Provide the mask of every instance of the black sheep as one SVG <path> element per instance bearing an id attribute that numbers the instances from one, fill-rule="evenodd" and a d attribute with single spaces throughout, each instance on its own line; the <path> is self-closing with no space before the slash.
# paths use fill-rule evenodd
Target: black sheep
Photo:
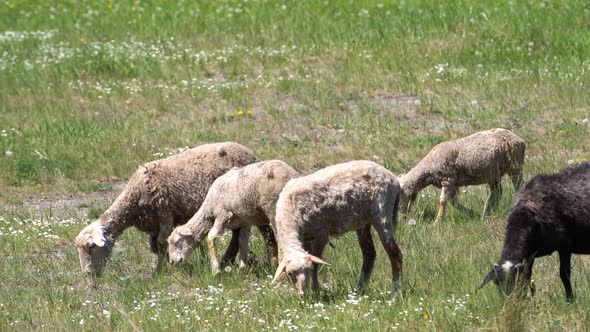
<path id="1" fill-rule="evenodd" d="M 590 161 L 563 170 L 559 173 L 538 175 L 531 179 L 516 193 L 506 226 L 505 237 L 501 258 L 484 280 L 480 288 L 493 280 L 501 290 L 504 289 L 509 294 L 517 283 L 525 287 L 530 285 L 533 265 L 535 258 L 550 255 L 557 250 L 560 258 L 560 276 L 564 286 L 568 303 L 574 298 L 570 279 L 572 254 L 590 254 Z"/>

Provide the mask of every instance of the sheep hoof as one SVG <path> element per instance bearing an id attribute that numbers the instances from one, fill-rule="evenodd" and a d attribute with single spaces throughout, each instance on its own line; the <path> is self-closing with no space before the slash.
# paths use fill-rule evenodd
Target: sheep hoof
<path id="1" fill-rule="evenodd" d="M 401 285 L 401 281 L 395 281 L 393 285 L 393 300 L 397 300 L 398 298 L 402 297 Z"/>

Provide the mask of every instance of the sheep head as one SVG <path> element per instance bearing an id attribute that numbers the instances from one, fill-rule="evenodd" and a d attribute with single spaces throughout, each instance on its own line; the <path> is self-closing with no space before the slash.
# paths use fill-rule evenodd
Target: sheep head
<path id="1" fill-rule="evenodd" d="M 282 276 L 286 275 L 295 287 L 299 295 L 303 295 L 309 279 L 307 277 L 312 270 L 314 263 L 329 265 L 329 264 L 317 257 L 304 252 L 297 252 L 286 255 L 279 265 L 276 272 L 272 284 L 279 280 Z"/>
<path id="2" fill-rule="evenodd" d="M 168 246 L 169 260 L 171 264 L 177 263 L 181 263 L 187 260 L 193 250 L 194 238 L 188 227 L 184 226 L 180 226 L 175 228 L 171 235 L 169 236 L 168 241 Z"/>
<path id="3" fill-rule="evenodd" d="M 497 285 L 498 289 L 503 295 L 507 296 L 511 294 L 515 288 L 520 279 L 522 278 L 524 270 L 524 263 L 515 263 L 511 261 L 507 260 L 496 264 L 495 263 L 492 269 L 487 275 L 483 281 L 479 288 L 482 288 L 491 281 L 492 281 Z"/>
<path id="4" fill-rule="evenodd" d="M 398 175 L 398 180 L 401 188 L 399 200 L 399 207 L 401 213 L 408 213 L 417 196 L 417 193 L 413 192 L 414 191 L 408 187 L 410 186 L 405 185 L 404 178 L 405 174 Z"/>
<path id="5" fill-rule="evenodd" d="M 79 255 L 80 263 L 82 271 L 93 277 L 99 277 L 102 273 L 107 260 L 111 255 L 113 242 L 107 239 L 101 226 L 96 221 L 83 229 L 76 238 L 75 242 Z"/>

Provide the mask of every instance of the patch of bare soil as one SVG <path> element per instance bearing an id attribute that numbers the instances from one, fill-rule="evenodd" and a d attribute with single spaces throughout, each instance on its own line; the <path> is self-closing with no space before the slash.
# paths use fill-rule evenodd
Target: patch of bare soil
<path id="1" fill-rule="evenodd" d="M 127 182 L 120 179 L 112 182 L 112 190 L 101 190 L 86 194 L 75 194 L 56 196 L 35 196 L 31 195 L 17 203 L 12 203 L 8 204 L 8 208 L 15 211 L 24 209 L 29 210 L 35 214 L 45 213 L 49 211 L 56 212 L 74 209 L 77 209 L 87 215 L 89 209 L 97 202 L 104 201 L 112 202 L 120 194 Z"/>
<path id="2" fill-rule="evenodd" d="M 418 121 L 428 117 L 428 115 L 420 112 L 420 97 L 411 95 L 400 95 L 384 92 L 379 92 L 374 95 L 367 97 L 364 102 L 371 104 L 381 110 L 398 119 L 403 123 L 410 123 Z"/>
<path id="3" fill-rule="evenodd" d="M 421 103 L 418 96 L 408 95 L 398 95 L 383 93 L 371 97 L 367 101 L 373 104 L 379 108 L 383 110 L 392 112 L 396 113 L 400 112 L 408 115 L 415 116 L 420 114 L 416 114 Z"/>

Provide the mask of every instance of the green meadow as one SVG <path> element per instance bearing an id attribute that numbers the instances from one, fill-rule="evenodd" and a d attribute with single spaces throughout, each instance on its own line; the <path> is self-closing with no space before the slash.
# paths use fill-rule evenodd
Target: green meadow
<path id="1" fill-rule="evenodd" d="M 247 270 L 211 275 L 208 258 L 196 255 L 187 267 L 169 266 L 155 274 L 155 256 L 148 251 L 147 235 L 129 228 L 117 242 L 103 278 L 89 281 L 81 271 L 73 241 L 78 232 L 107 208 L 139 165 L 206 143 L 233 140 L 251 148 L 261 159 L 281 159 L 304 173 L 352 159 L 372 159 L 397 174 L 407 172 L 438 143 L 497 126 L 511 130 L 526 140 L 525 179 L 539 173 L 555 172 L 574 163 L 590 160 L 590 4 L 586 1 L 438 1 L 426 0 L 268 1 L 264 0 L 184 1 L 17 1 L 0 2 L 0 305 L 0 331 L 53 330 L 264 330 L 537 331 L 586 330 L 590 324 L 590 261 L 581 255 L 573 257 L 572 280 L 576 299 L 568 305 L 558 273 L 558 255 L 537 259 L 533 277 L 538 290 L 535 297 L 503 299 L 493 285 L 476 289 L 500 254 L 506 218 L 514 189 L 506 177 L 500 207 L 487 216 L 482 214 L 488 186 L 462 188 L 459 201 L 474 212 L 466 213 L 450 206 L 441 225 L 433 225 L 440 191 L 430 188 L 420 193 L 415 209 L 400 218 L 395 236 L 404 254 L 403 284 L 400 293 L 392 294 L 389 261 L 376 238 L 377 262 L 369 287 L 359 294 L 354 288 L 361 266 L 361 253 L 354 233 L 333 240 L 323 258 L 332 265 L 320 271 L 321 295 L 299 298 L 287 282 L 270 285 L 274 271 L 266 261 L 261 237 L 254 231 L 252 250 L 255 260 Z"/>

